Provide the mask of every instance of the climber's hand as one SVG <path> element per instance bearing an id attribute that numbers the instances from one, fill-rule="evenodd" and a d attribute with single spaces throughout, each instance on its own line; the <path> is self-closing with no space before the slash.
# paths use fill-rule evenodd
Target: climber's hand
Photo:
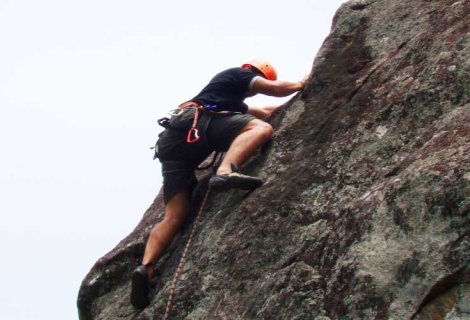
<path id="1" fill-rule="evenodd" d="M 304 76 L 302 80 L 298 82 L 302 85 L 302 89 L 305 88 L 306 84 L 307 84 L 309 79 L 309 75 L 305 75 L 307 76 Z"/>

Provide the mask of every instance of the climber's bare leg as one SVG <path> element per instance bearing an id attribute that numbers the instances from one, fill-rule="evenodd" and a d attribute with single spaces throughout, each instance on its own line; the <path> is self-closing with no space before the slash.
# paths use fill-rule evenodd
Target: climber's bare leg
<path id="1" fill-rule="evenodd" d="M 231 163 L 240 166 L 244 164 L 248 158 L 270 138 L 273 133 L 273 129 L 270 124 L 258 119 L 253 119 L 243 128 L 241 130 L 231 144 L 222 162 L 217 171 L 217 175 L 223 175 L 231 172 Z"/>
<path id="2" fill-rule="evenodd" d="M 167 248 L 175 236 L 179 231 L 188 214 L 190 203 L 190 198 L 189 189 L 180 192 L 173 196 L 166 206 L 164 219 L 153 227 L 148 238 L 142 262 L 143 265 L 149 265 L 158 261 L 165 252 Z M 148 268 L 148 275 L 150 279 L 153 274 L 153 268 Z"/>

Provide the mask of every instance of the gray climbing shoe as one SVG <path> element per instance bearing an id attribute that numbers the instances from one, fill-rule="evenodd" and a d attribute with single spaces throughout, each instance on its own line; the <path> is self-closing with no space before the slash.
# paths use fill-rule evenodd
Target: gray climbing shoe
<path id="1" fill-rule="evenodd" d="M 236 166 L 232 164 L 232 172 L 228 174 L 224 175 L 216 175 L 211 177 L 209 181 L 209 186 L 211 189 L 223 191 L 224 190 L 232 189 L 253 190 L 259 187 L 263 184 L 263 180 L 259 178 L 241 174 Z"/>

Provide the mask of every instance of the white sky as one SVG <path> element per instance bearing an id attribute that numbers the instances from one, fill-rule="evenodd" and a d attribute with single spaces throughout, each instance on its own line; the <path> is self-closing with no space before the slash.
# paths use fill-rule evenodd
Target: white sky
<path id="1" fill-rule="evenodd" d="M 94 262 L 110 250 L 123 238 L 131 232 L 153 200 L 161 185 L 159 162 L 152 161 L 152 146 L 160 129 L 155 121 L 180 103 L 196 95 L 215 73 L 240 64 L 251 58 L 263 58 L 275 65 L 280 79 L 297 81 L 310 72 L 314 56 L 329 31 L 334 12 L 344 0 L 317 1 L 311 0 L 285 1 L 215 1 L 83 0 L 79 1 L 49 0 L 0 0 L 0 254 L 0 307 L 2 320 L 52 320 L 77 319 L 76 300 L 80 284 Z M 287 99 L 256 98 L 250 102 L 262 104 L 282 103 Z"/>

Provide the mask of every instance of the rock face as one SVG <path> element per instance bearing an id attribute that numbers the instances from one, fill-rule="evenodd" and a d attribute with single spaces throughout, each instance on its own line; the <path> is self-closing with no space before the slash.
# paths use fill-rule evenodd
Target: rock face
<path id="1" fill-rule="evenodd" d="M 346 2 L 336 13 L 331 32 L 315 60 L 308 87 L 272 117 L 271 122 L 276 131 L 273 141 L 243 168 L 244 172 L 262 177 L 266 184 L 249 195 L 240 191 L 211 194 L 194 237 L 194 242 L 183 268 L 172 309 L 173 319 L 470 319 L 470 34 L 470 0 L 366 0 Z M 96 264 L 83 281 L 78 298 L 80 319 L 163 319 L 172 278 L 190 230 L 190 222 L 158 265 L 158 272 L 150 306 L 140 312 L 129 305 L 130 274 L 141 258 L 149 230 L 162 216 L 163 206 L 160 194 L 134 231 Z"/>

